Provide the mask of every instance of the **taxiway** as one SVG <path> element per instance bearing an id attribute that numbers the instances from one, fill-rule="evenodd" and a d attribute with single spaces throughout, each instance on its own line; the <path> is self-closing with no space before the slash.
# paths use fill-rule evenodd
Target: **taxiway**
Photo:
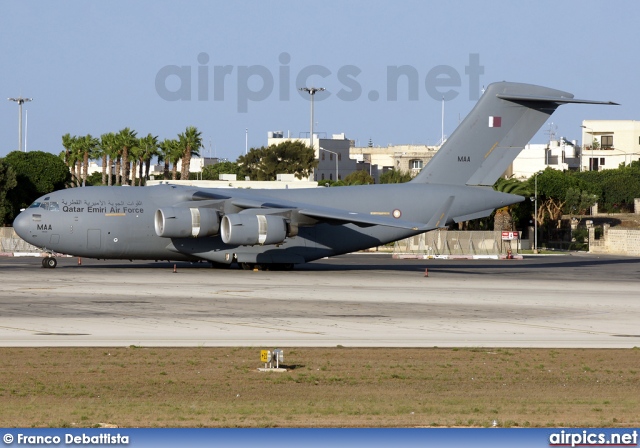
<path id="1" fill-rule="evenodd" d="M 43 269 L 38 258 L 0 258 L 0 346 L 245 346 L 268 347 L 298 346 L 463 347 L 640 347 L 640 258 L 595 256 L 586 254 L 528 257 L 522 260 L 392 260 L 389 255 L 361 254 L 332 258 L 300 266 L 291 272 L 260 272 L 210 269 L 206 264 L 178 263 L 174 274 L 173 263 L 159 263 L 83 260 L 79 267 L 77 258 L 60 258 L 57 269 Z"/>

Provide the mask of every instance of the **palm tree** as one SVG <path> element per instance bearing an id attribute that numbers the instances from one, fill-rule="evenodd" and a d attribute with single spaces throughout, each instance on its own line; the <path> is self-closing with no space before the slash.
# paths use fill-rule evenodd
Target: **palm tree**
<path id="1" fill-rule="evenodd" d="M 75 186 L 79 186 L 79 172 L 77 168 L 77 164 L 79 156 L 78 145 L 78 136 L 72 136 L 68 133 L 62 136 L 62 144 L 65 149 L 64 158 L 64 162 L 68 167 L 72 175 L 72 183 L 75 182 Z"/>
<path id="2" fill-rule="evenodd" d="M 190 163 L 192 155 L 199 155 L 199 149 L 201 148 L 202 144 L 201 132 L 198 131 L 196 127 L 190 126 L 186 128 L 185 132 L 179 135 L 179 144 L 183 155 L 182 159 L 181 180 L 188 180 Z"/>
<path id="3" fill-rule="evenodd" d="M 98 145 L 94 151 L 94 157 L 96 160 L 100 160 L 101 166 L 101 184 L 106 186 L 106 173 L 107 157 L 107 153 L 105 149 L 102 145 L 102 139 L 98 139 Z"/>
<path id="4" fill-rule="evenodd" d="M 526 183 L 512 178 L 508 179 L 500 178 L 493 186 L 494 190 L 506 193 L 528 197 L 531 193 Z M 510 205 L 496 210 L 494 221 L 494 230 L 498 231 L 509 231 L 513 230 L 513 226 L 512 207 L 515 205 Z"/>
<path id="5" fill-rule="evenodd" d="M 80 149 L 82 156 L 82 186 L 84 187 L 86 184 L 87 173 L 88 171 L 89 159 L 95 158 L 96 151 L 99 146 L 99 140 L 87 133 L 87 135 L 79 139 L 80 145 Z"/>
<path id="6" fill-rule="evenodd" d="M 121 150 L 121 156 L 122 184 L 128 184 L 130 172 L 129 153 L 130 148 L 136 145 L 137 141 L 136 137 L 137 133 L 131 130 L 127 127 L 119 131 L 117 135 L 118 145 Z"/>
<path id="7" fill-rule="evenodd" d="M 169 155 L 172 167 L 172 171 L 171 180 L 177 180 L 177 169 L 178 163 L 183 157 L 183 152 L 181 148 L 178 140 L 172 140 L 172 146 L 171 151 Z"/>
<path id="8" fill-rule="evenodd" d="M 163 179 L 167 180 L 170 178 L 169 173 L 169 167 L 172 161 L 172 154 L 178 152 L 177 147 L 178 142 L 174 139 L 166 139 L 159 143 L 158 162 L 164 162 Z"/>
<path id="9" fill-rule="evenodd" d="M 115 134 L 111 132 L 110 133 L 101 134 L 101 147 L 103 148 L 104 156 L 102 156 L 107 158 L 106 165 L 103 161 L 103 185 L 104 183 L 104 178 L 107 167 L 109 172 L 107 181 L 107 185 L 112 186 L 112 172 L 111 168 L 113 163 L 113 159 L 118 157 L 118 148 Z M 117 168 L 119 169 L 119 165 Z"/>
<path id="10" fill-rule="evenodd" d="M 75 186 L 80 188 L 81 184 L 81 173 L 83 154 L 83 138 L 81 137 L 73 136 L 71 139 L 71 147 L 69 158 L 69 165 L 73 176 L 75 180 Z"/>
<path id="11" fill-rule="evenodd" d="M 65 164 L 70 167 L 70 163 L 69 162 L 72 149 L 73 140 L 77 137 L 73 136 L 73 137 L 68 133 L 66 133 L 66 134 L 62 136 L 62 144 L 65 149 L 64 157 L 63 161 L 64 159 Z"/>
<path id="12" fill-rule="evenodd" d="M 131 186 L 136 186 L 137 167 L 138 163 L 141 158 L 142 154 L 142 149 L 140 145 L 140 142 L 137 138 L 137 143 L 129 148 L 129 157 L 131 161 Z"/>
<path id="13" fill-rule="evenodd" d="M 141 149 L 141 153 L 139 158 L 140 164 L 140 168 L 139 183 L 141 186 L 144 180 L 149 180 L 149 174 L 150 164 L 152 157 L 158 155 L 158 137 L 153 135 L 149 133 L 146 137 L 139 139 L 139 145 Z M 145 174 L 143 177 L 143 164 L 145 168 Z"/>

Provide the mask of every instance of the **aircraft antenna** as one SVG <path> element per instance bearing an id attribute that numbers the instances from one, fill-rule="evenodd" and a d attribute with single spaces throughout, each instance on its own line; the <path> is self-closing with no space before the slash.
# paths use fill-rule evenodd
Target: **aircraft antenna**
<path id="1" fill-rule="evenodd" d="M 546 131 L 544 132 L 548 135 L 549 139 L 549 142 L 555 140 L 556 132 L 558 127 L 552 122 L 550 123 L 549 124 L 549 129 Z"/>

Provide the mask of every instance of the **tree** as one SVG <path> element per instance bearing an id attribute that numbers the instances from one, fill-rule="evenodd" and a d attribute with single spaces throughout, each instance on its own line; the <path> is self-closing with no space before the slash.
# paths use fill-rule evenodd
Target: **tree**
<path id="1" fill-rule="evenodd" d="M 240 168 L 237 163 L 232 162 L 228 161 L 225 161 L 204 167 L 202 174 L 202 180 L 219 180 L 220 174 L 240 174 Z"/>
<path id="2" fill-rule="evenodd" d="M 49 192 L 65 188 L 66 184 L 71 181 L 71 175 L 67 166 L 61 158 L 47 152 L 35 151 L 24 153 L 17 150 L 8 154 L 4 160 L 15 172 L 17 186 L 7 192 L 7 198 L 12 206 L 11 220 L 18 214 L 20 209 L 28 207 L 35 199 Z"/>
<path id="3" fill-rule="evenodd" d="M 539 209 L 536 212 L 536 218 L 538 225 L 542 225 L 548 220 L 554 222 L 558 222 L 562 216 L 562 212 L 566 199 L 567 190 L 572 186 L 571 181 L 565 173 L 551 168 L 548 168 L 537 175 L 537 189 Z M 528 180 L 531 187 L 535 181 L 535 175 Z"/>
<path id="4" fill-rule="evenodd" d="M 101 166 L 101 185 L 106 185 L 106 177 L 107 159 L 108 157 L 106 149 L 102 146 L 102 139 L 98 139 L 98 144 L 94 152 L 94 157 L 96 160 L 100 160 Z M 93 186 L 93 180 L 91 184 Z M 87 182 L 88 184 L 88 179 Z"/>
<path id="5" fill-rule="evenodd" d="M 78 136 L 72 136 L 68 133 L 62 136 L 62 144 L 65 150 L 62 156 L 64 162 L 67 166 L 72 176 L 72 181 L 74 181 L 76 186 L 80 186 L 80 168 L 81 152 Z"/>
<path id="6" fill-rule="evenodd" d="M 528 198 L 531 194 L 528 183 L 511 178 L 509 179 L 499 178 L 493 186 L 494 190 L 509 194 L 520 195 Z M 513 211 L 521 205 L 519 203 L 497 209 L 494 216 L 494 231 L 500 231 L 507 230 L 509 231 L 514 230 L 514 226 Z"/>
<path id="7" fill-rule="evenodd" d="M 174 164 L 174 168 L 172 173 L 174 177 L 173 178 L 175 181 L 176 173 L 176 167 L 175 163 L 179 160 L 181 156 L 179 153 L 178 142 L 174 139 L 166 139 L 159 143 L 158 161 L 164 163 L 163 177 L 164 181 L 170 179 L 169 168 L 172 163 Z"/>
<path id="8" fill-rule="evenodd" d="M 159 146 L 158 138 L 150 133 L 145 137 L 139 139 L 139 146 L 141 149 L 141 153 L 139 157 L 140 166 L 139 181 L 139 185 L 143 185 L 143 180 L 148 180 L 149 178 L 150 163 L 152 158 L 157 155 Z M 143 177 L 143 175 L 143 166 L 144 164 L 145 172 Z"/>
<path id="9" fill-rule="evenodd" d="M 106 163 L 103 162 L 102 170 L 103 174 L 102 178 L 104 183 L 105 174 L 108 167 L 108 172 L 107 185 L 112 186 L 112 173 L 111 168 L 113 164 L 113 160 L 118 158 L 119 150 L 116 136 L 113 132 L 101 134 L 100 142 L 103 152 L 107 159 Z M 120 167 L 116 168 L 116 173 L 119 168 Z"/>
<path id="10" fill-rule="evenodd" d="M 587 213 L 585 212 L 597 202 L 597 196 L 586 191 L 571 187 L 567 190 L 565 198 L 565 203 L 563 208 L 563 212 L 573 215 L 583 215 Z"/>
<path id="11" fill-rule="evenodd" d="M 138 164 L 142 156 L 143 152 L 142 148 L 140 146 L 140 142 L 138 139 L 138 142 L 132 146 L 129 150 L 129 157 L 131 161 L 131 186 L 136 186 Z M 142 168 L 142 163 L 140 165 Z"/>
<path id="12" fill-rule="evenodd" d="M 72 137 L 69 133 L 67 133 L 62 136 L 62 144 L 65 149 L 65 151 L 63 156 L 63 160 L 66 165 L 70 168 L 71 168 L 70 160 L 71 156 L 72 147 L 73 141 L 76 137 Z"/>
<path id="13" fill-rule="evenodd" d="M 86 136 L 78 138 L 78 148 L 82 158 L 82 186 L 86 185 L 87 172 L 88 172 L 89 159 L 94 159 L 96 155 L 97 151 L 99 147 L 99 140 L 95 138 L 88 133 Z"/>
<path id="14" fill-rule="evenodd" d="M 7 218 L 12 216 L 12 207 L 10 202 L 7 198 L 7 193 L 17 185 L 16 176 L 13 168 L 2 159 L 0 159 L 0 226 L 7 224 L 8 222 Z"/>
<path id="15" fill-rule="evenodd" d="M 127 185 L 129 184 L 130 167 L 129 158 L 129 152 L 130 148 L 137 144 L 136 132 L 126 127 L 118 132 L 116 135 L 117 140 L 121 153 L 121 170 L 122 184 Z"/>
<path id="16" fill-rule="evenodd" d="M 323 179 L 323 180 L 318 181 L 318 186 L 327 187 L 332 187 L 335 181 L 327 179 Z"/>
<path id="17" fill-rule="evenodd" d="M 268 147 L 253 148 L 245 155 L 238 157 L 238 164 L 240 167 L 241 175 L 248 176 L 252 179 L 264 181 L 272 181 L 277 179 L 277 174 L 293 174 L 299 179 L 310 176 L 313 170 L 318 164 L 318 160 L 315 159 L 315 154 L 313 149 L 308 147 L 299 141 L 287 141 L 276 145 L 272 145 Z"/>
<path id="18" fill-rule="evenodd" d="M 200 149 L 202 146 L 202 133 L 198 129 L 193 126 L 188 126 L 186 130 L 181 134 L 178 135 L 178 142 L 182 156 L 182 168 L 180 171 L 180 179 L 189 179 L 189 170 L 191 163 L 191 156 L 196 156 L 200 155 Z"/>
<path id="19" fill-rule="evenodd" d="M 634 198 L 640 197 L 640 162 L 634 162 L 629 165 L 625 165 L 615 169 L 610 169 L 598 171 L 588 171 L 571 174 L 579 181 L 580 188 L 589 193 L 597 196 L 600 210 L 606 212 L 632 211 Z"/>
<path id="20" fill-rule="evenodd" d="M 412 178 L 410 173 L 399 170 L 392 169 L 380 175 L 380 183 L 384 184 L 397 183 L 402 183 L 409 182 Z"/>
<path id="21" fill-rule="evenodd" d="M 199 155 L 199 149 L 201 148 L 202 144 L 201 132 L 198 131 L 196 127 L 190 126 L 186 128 L 184 133 L 179 134 L 178 138 L 179 146 L 183 156 L 182 156 L 181 179 L 189 179 L 189 171 L 192 155 Z"/>
<path id="22" fill-rule="evenodd" d="M 372 176 L 364 170 L 359 170 L 351 173 L 344 178 L 344 183 L 347 185 L 361 185 L 374 184 L 375 182 Z"/>

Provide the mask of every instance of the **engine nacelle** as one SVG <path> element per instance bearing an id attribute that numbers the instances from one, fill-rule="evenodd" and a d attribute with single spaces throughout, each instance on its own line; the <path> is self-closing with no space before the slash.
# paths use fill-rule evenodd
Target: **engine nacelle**
<path id="1" fill-rule="evenodd" d="M 225 244 L 236 245 L 268 245 L 282 243 L 285 239 L 287 235 L 287 224 L 285 218 L 280 216 L 270 215 L 232 214 L 224 215 L 221 221 L 221 236 L 222 240 Z"/>
<path id="2" fill-rule="evenodd" d="M 217 210 L 202 208 L 171 207 L 157 209 L 154 216 L 154 222 L 156 234 L 161 237 L 170 238 L 181 238 L 192 237 L 197 238 L 216 235 L 219 233 L 220 225 L 220 216 Z"/>

